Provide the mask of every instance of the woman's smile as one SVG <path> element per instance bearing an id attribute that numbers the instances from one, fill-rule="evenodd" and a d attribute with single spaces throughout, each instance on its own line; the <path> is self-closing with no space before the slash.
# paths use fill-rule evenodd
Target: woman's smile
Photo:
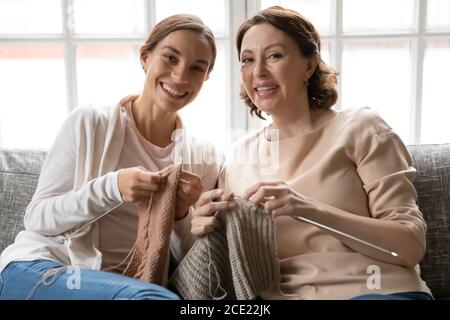
<path id="1" fill-rule="evenodd" d="M 164 82 L 160 81 L 159 84 L 159 85 L 164 93 L 171 98 L 176 99 L 178 100 L 183 99 L 188 95 L 188 91 L 178 90 L 168 84 Z"/>
<path id="2" fill-rule="evenodd" d="M 261 85 L 257 85 L 254 89 L 255 93 L 258 98 L 267 98 L 273 96 L 277 92 L 280 87 L 280 86 L 275 84 L 269 85 L 268 84 L 264 85 L 263 84 Z"/>

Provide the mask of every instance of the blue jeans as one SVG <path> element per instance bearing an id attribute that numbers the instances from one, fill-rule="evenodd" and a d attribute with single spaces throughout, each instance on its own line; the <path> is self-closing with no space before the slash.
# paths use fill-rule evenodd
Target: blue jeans
<path id="1" fill-rule="evenodd" d="M 354 297 L 350 300 L 433 300 L 433 297 L 428 294 L 429 293 L 421 292 L 401 292 L 403 293 L 387 294 L 366 294 Z"/>
<path id="2" fill-rule="evenodd" d="M 157 300 L 180 299 L 177 295 L 160 286 L 110 272 L 70 267 L 66 267 L 57 262 L 48 260 L 37 260 L 28 262 L 21 261 L 9 263 L 0 275 L 0 300 L 22 300 L 26 299 L 45 300 Z"/>

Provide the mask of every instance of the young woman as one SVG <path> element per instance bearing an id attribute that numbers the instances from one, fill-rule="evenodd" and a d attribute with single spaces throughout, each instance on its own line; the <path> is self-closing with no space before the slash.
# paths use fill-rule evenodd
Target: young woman
<path id="1" fill-rule="evenodd" d="M 192 232 L 198 236 L 212 230 L 218 223 L 212 213 L 232 205 L 232 200 L 222 197 L 224 189 L 262 206 L 275 218 L 278 256 L 280 263 L 281 283 L 260 294 L 263 299 L 349 299 L 359 296 L 359 299 L 431 299 L 430 291 L 420 277 L 418 264 L 425 252 L 426 225 L 416 203 L 416 192 L 412 183 L 415 170 L 411 165 L 411 158 L 403 142 L 377 114 L 368 108 L 350 109 L 338 112 L 331 109 L 337 99 L 335 71 L 325 64 L 320 56 L 320 38 L 313 25 L 297 12 L 279 7 L 272 7 L 260 12 L 242 24 L 237 34 L 237 48 L 241 65 L 242 95 L 251 112 L 261 116 L 263 112 L 271 115 L 273 121 L 267 128 L 253 133 L 235 144 L 220 177 L 219 190 L 207 192 L 201 196 L 192 221 Z M 294 217 L 301 217 L 341 232 L 345 235 L 298 220 Z M 345 236 L 350 235 L 367 243 Z M 248 155 L 243 162 L 242 154 Z"/>
<path id="2" fill-rule="evenodd" d="M 158 172 L 174 163 L 183 162 L 178 186 L 174 227 L 171 237 L 171 252 L 175 261 L 180 261 L 193 242 L 190 232 L 191 207 L 203 191 L 214 188 L 218 174 L 218 161 L 211 161 L 215 154 L 214 147 L 186 136 L 178 111 L 194 100 L 213 68 L 216 55 L 215 39 L 211 31 L 199 18 L 189 15 L 176 15 L 167 18 L 156 25 L 141 49 L 141 64 L 146 76 L 141 95 L 125 97 L 117 106 L 110 108 L 76 108 L 66 120 L 43 166 L 36 192 L 25 213 L 25 230 L 19 233 L 14 244 L 5 249 L 1 256 L 0 299 L 177 299 L 176 295 L 160 286 L 121 275 L 126 265 L 123 261 L 132 248 L 137 234 L 138 202 L 149 198 L 151 193 L 159 189 L 165 177 Z M 202 157 L 207 156 L 209 161 L 202 164 Z M 177 131 L 177 141 L 171 136 Z M 116 273 L 100 270 L 113 269 Z"/>

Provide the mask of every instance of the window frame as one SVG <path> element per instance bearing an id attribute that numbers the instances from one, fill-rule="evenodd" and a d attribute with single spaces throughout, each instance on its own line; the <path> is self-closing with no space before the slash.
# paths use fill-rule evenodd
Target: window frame
<path id="1" fill-rule="evenodd" d="M 67 92 L 66 97 L 67 113 L 71 112 L 78 104 L 77 70 L 76 49 L 78 45 L 93 44 L 115 44 L 119 43 L 133 45 L 141 45 L 145 40 L 147 36 L 156 23 L 156 0 L 143 0 L 144 13 L 144 26 L 143 35 L 94 35 L 76 34 L 71 26 L 71 21 L 73 9 L 73 0 L 61 0 L 62 28 L 62 34 L 47 35 L 43 34 L 29 35 L 0 35 L 0 44 L 59 44 L 63 46 L 64 54 L 65 78 L 66 88 Z M 248 128 L 248 115 L 239 97 L 240 83 L 237 55 L 236 57 L 235 50 L 234 34 L 239 25 L 247 16 L 245 1 L 224 0 L 226 9 L 225 15 L 226 27 L 225 34 L 216 35 L 216 41 L 222 43 L 225 48 L 225 56 L 227 68 L 225 86 L 227 100 L 225 102 L 226 128 Z"/>
<path id="2" fill-rule="evenodd" d="M 356 41 L 373 40 L 377 41 L 392 40 L 405 40 L 411 43 L 411 92 L 413 96 L 410 107 L 410 141 L 417 144 L 421 142 L 422 89 L 423 85 L 423 72 L 426 40 L 450 39 L 450 30 L 441 31 L 437 30 L 426 30 L 426 24 L 428 0 L 415 0 L 414 32 L 397 33 L 343 34 L 343 0 L 332 1 L 332 30 L 330 34 L 322 34 L 321 38 L 329 43 L 330 57 L 330 62 L 341 73 L 338 77 L 338 91 L 341 92 L 342 63 L 344 43 L 349 40 Z M 133 45 L 141 45 L 156 22 L 155 10 L 156 6 L 156 0 L 144 0 L 144 35 L 130 35 L 96 36 L 75 34 L 70 26 L 70 11 L 73 5 L 72 0 L 61 0 L 62 28 L 62 33 L 57 35 L 0 35 L 0 44 L 61 44 L 64 49 L 64 59 L 67 96 L 67 112 L 72 111 L 78 104 L 76 46 L 86 44 L 108 44 L 123 43 Z M 240 87 L 240 77 L 238 57 L 236 53 L 235 36 L 237 29 L 242 21 L 258 12 L 261 6 L 261 0 L 226 0 L 226 17 L 227 27 L 224 35 L 216 35 L 216 40 L 224 44 L 227 68 L 225 87 L 227 100 L 225 102 L 226 128 L 250 130 L 261 128 L 262 122 L 258 118 L 250 116 L 248 109 L 239 97 Z M 334 108 L 341 110 L 341 94 Z"/>
<path id="3" fill-rule="evenodd" d="M 415 0 L 414 9 L 415 14 L 413 22 L 413 32 L 406 32 L 392 33 L 388 32 L 348 34 L 343 32 L 343 12 L 344 0 L 335 0 L 331 2 L 332 29 L 331 34 L 321 34 L 321 39 L 330 43 L 330 63 L 339 71 L 338 82 L 338 92 L 342 93 L 342 64 L 344 43 L 349 40 L 354 41 L 380 41 L 399 40 L 408 41 L 411 45 L 411 81 L 410 85 L 413 96 L 411 100 L 409 120 L 410 124 L 409 136 L 412 144 L 421 144 L 421 138 L 422 97 L 425 50 L 426 40 L 431 40 L 450 39 L 450 30 L 426 30 L 426 20 L 427 16 L 428 0 Z M 261 6 L 261 0 L 247 0 L 248 13 L 252 15 L 259 11 Z M 261 128 L 261 121 L 254 118 L 251 122 L 251 128 Z M 340 110 L 342 109 L 341 93 L 336 104 L 335 109 Z"/>

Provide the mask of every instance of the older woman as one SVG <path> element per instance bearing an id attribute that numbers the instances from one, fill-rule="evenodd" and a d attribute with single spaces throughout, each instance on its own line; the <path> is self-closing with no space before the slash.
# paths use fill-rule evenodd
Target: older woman
<path id="1" fill-rule="evenodd" d="M 176 197 L 175 220 L 170 243 L 174 259 L 180 261 L 192 243 L 190 231 L 190 208 L 204 190 L 210 190 L 215 186 L 218 174 L 217 161 L 209 161 L 215 153 L 211 146 L 189 137 L 185 133 L 178 111 L 194 100 L 213 69 L 216 53 L 214 36 L 198 17 L 187 15 L 176 15 L 165 19 L 155 26 L 141 50 L 141 64 L 146 76 L 141 95 L 125 97 L 117 106 L 105 109 L 95 108 L 77 108 L 70 114 L 49 153 L 42 170 L 36 192 L 25 213 L 25 231 L 20 232 L 14 244 L 5 249 L 1 256 L 1 299 L 173 299 L 178 297 L 160 286 L 121 275 L 125 267 L 124 262 L 136 239 L 138 227 L 138 202 L 149 198 L 152 192 L 159 190 L 166 177 L 159 172 L 180 159 L 182 166 Z M 173 142 L 172 136 L 176 129 L 183 138 Z M 209 158 L 208 164 L 198 160 L 205 155 Z M 183 158 L 176 160 L 174 153 L 181 153 Z M 116 271 L 106 273 L 103 269 Z"/>
<path id="2" fill-rule="evenodd" d="M 260 294 L 263 299 L 348 299 L 356 297 L 374 299 L 431 299 L 430 291 L 420 277 L 418 264 L 425 252 L 426 225 L 416 203 L 416 193 L 412 183 L 415 170 L 411 166 L 411 158 L 399 137 L 375 112 L 367 108 L 348 109 L 340 112 L 331 109 L 337 99 L 335 71 L 325 64 L 320 56 L 320 38 L 313 25 L 297 12 L 279 7 L 272 7 L 260 12 L 243 23 L 237 34 L 237 47 L 241 66 L 242 96 L 252 112 L 261 117 L 265 112 L 274 120 L 268 127 L 250 134 L 235 144 L 222 172 L 218 190 L 207 192 L 201 196 L 192 223 L 192 233 L 201 235 L 212 230 L 218 223 L 213 213 L 217 210 L 232 206 L 233 201 L 220 196 L 224 189 L 262 206 L 275 218 L 278 256 L 280 263 L 281 283 Z M 307 218 L 311 223 L 299 221 L 293 217 Z"/>

